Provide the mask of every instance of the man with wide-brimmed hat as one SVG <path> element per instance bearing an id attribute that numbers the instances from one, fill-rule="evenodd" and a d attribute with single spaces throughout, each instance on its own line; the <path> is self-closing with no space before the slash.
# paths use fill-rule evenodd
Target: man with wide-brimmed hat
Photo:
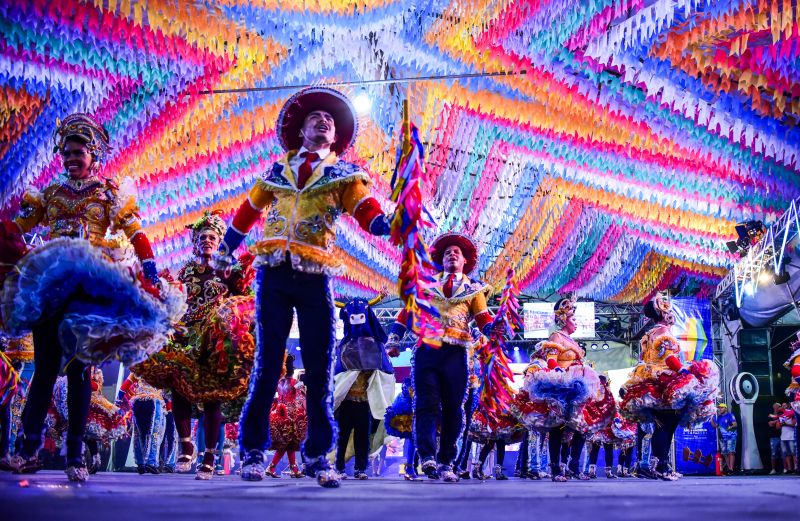
<path id="1" fill-rule="evenodd" d="M 287 153 L 253 185 L 247 199 L 237 211 L 221 245 L 218 261 L 222 264 L 234 262 L 231 255 L 267 207 L 264 236 L 249 249 L 257 258 L 257 354 L 248 397 L 240 424 L 240 448 L 243 459 L 242 479 L 259 481 L 264 475 L 264 452 L 269 446 L 269 413 L 280 375 L 286 343 L 293 320 L 293 309 L 297 312 L 303 363 L 306 374 L 308 410 L 308 436 L 303 447 L 307 474 L 326 487 L 338 487 L 338 476 L 324 459 L 336 440 L 331 410 L 330 372 L 334 333 L 334 305 L 329 285 L 330 277 L 343 272 L 343 265 L 333 252 L 336 218 L 344 211 L 356 219 L 362 228 L 375 235 L 389 234 L 389 222 L 376 199 L 369 195 L 369 175 L 358 166 L 338 159 L 357 137 L 357 122 L 353 108 L 346 96 L 331 88 L 313 87 L 298 92 L 287 101 L 278 117 L 277 133 Z"/>
<path id="2" fill-rule="evenodd" d="M 460 480 L 452 466 L 457 454 L 456 444 L 462 429 L 462 406 L 466 395 L 468 380 L 467 350 L 472 342 L 470 323 L 474 320 L 484 333 L 488 334 L 493 319 L 487 308 L 486 295 L 490 289 L 488 285 L 467 276 L 477 265 L 477 249 L 470 237 L 457 233 L 447 233 L 437 238 L 432 245 L 432 259 L 444 269 L 436 276 L 437 282 L 429 296 L 441 315 L 440 321 L 443 331 L 440 348 L 424 346 L 416 350 L 412 361 L 414 386 L 416 391 L 414 434 L 423 469 L 428 478 L 454 482 Z M 396 347 L 405 332 L 405 314 L 401 312 L 396 323 L 392 325 L 387 348 Z M 436 443 L 437 425 L 441 410 L 440 440 L 438 452 Z"/>

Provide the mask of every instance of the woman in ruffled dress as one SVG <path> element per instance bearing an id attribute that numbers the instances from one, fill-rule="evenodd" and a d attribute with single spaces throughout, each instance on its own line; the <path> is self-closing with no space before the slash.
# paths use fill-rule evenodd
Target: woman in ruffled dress
<path id="1" fill-rule="evenodd" d="M 306 409 L 306 398 L 305 385 L 293 377 L 294 371 L 294 355 L 287 355 L 285 361 L 285 375 L 279 380 L 276 399 L 272 403 L 270 414 L 270 430 L 271 450 L 276 451 L 265 472 L 266 475 L 275 478 L 280 478 L 275 468 L 285 454 L 287 455 L 291 478 L 303 478 L 304 474 L 297 465 L 296 455 L 306 437 L 308 424 Z"/>
<path id="2" fill-rule="evenodd" d="M 538 344 L 534 356 L 540 361 L 531 364 L 523 382 L 522 388 L 512 404 L 516 417 L 529 429 L 547 429 L 549 434 L 549 453 L 553 481 L 562 482 L 572 477 L 579 479 L 589 479 L 579 469 L 579 461 L 585 438 L 585 434 L 605 427 L 613 416 L 597 373 L 583 361 L 584 351 L 570 336 L 578 327 L 574 316 L 576 300 L 573 296 L 558 300 L 555 306 L 556 331 L 551 334 L 548 340 Z M 569 469 L 566 468 L 566 461 L 562 462 L 561 444 L 570 439 Z"/>
<path id="3" fill-rule="evenodd" d="M 221 408 L 223 403 L 233 401 L 245 394 L 253 366 L 255 343 L 252 332 L 255 303 L 249 291 L 254 272 L 250 268 L 252 255 L 243 255 L 237 265 L 224 269 L 215 269 L 210 261 L 226 231 L 226 226 L 219 213 L 206 211 L 197 221 L 190 225 L 195 257 L 183 266 L 176 279 L 186 289 L 188 309 L 182 320 L 183 330 L 161 351 L 142 363 L 131 368 L 132 372 L 154 387 L 171 391 L 173 416 L 180 443 L 180 453 L 176 461 L 175 469 L 179 474 L 191 471 L 194 448 L 191 436 L 192 404 L 202 405 L 205 448 L 202 461 L 196 468 L 196 480 L 209 480 L 213 477 L 223 416 Z"/>
<path id="4" fill-rule="evenodd" d="M 67 403 L 71 420 L 67 437 L 67 476 L 72 481 L 87 481 L 88 471 L 83 460 L 83 440 L 92 392 L 90 365 L 116 359 L 127 365 L 139 362 L 163 346 L 185 307 L 181 291 L 160 284 L 151 248 L 139 222 L 135 197 L 130 192 L 98 174 L 100 164 L 109 147 L 107 134 L 101 125 L 85 114 L 73 114 L 60 123 L 54 137 L 56 148 L 63 158 L 66 174 L 41 191 L 30 189 L 23 195 L 20 212 L 14 221 L 0 222 L 0 242 L 4 263 L 15 258 L 15 268 L 7 273 L 0 303 L 5 327 L 13 334 L 33 330 L 35 370 L 23 415 L 24 440 L 20 452 L 9 461 L 18 473 L 33 472 L 41 468 L 37 459 L 43 425 L 59 372 L 66 374 L 69 388 Z M 26 253 L 21 235 L 40 225 L 49 229 L 49 242 Z M 124 262 L 119 254 L 121 243 L 106 238 L 107 231 L 123 232 L 130 241 L 140 262 Z"/>
<path id="5" fill-rule="evenodd" d="M 668 458 L 675 431 L 679 425 L 689 426 L 702 422 L 712 417 L 715 411 L 715 400 L 719 393 L 719 373 L 714 363 L 706 360 L 694 361 L 687 365 L 683 364 L 679 341 L 669 331 L 675 321 L 669 296 L 665 293 L 658 293 L 644 308 L 644 315 L 655 323 L 654 327 L 645 333 L 641 341 L 641 360 L 624 386 L 624 396 L 620 406 L 621 414 L 627 419 L 644 424 L 653 423 L 652 454 L 656 464 L 655 469 L 646 461 L 640 461 L 637 476 L 653 479 L 676 480 L 680 477 L 672 468 Z"/>
<path id="6" fill-rule="evenodd" d="M 84 438 L 88 453 L 85 459 L 90 474 L 96 473 L 100 468 L 102 459 L 100 453 L 100 446 L 128 436 L 129 416 L 125 411 L 110 402 L 102 393 L 102 389 L 104 380 L 102 371 L 96 367 L 91 367 L 91 385 L 92 391 Z M 66 377 L 59 377 L 56 382 L 53 395 L 53 401 L 46 419 L 49 433 L 58 446 L 63 446 L 64 434 L 69 432 L 70 420 L 68 402 L 68 381 Z"/>

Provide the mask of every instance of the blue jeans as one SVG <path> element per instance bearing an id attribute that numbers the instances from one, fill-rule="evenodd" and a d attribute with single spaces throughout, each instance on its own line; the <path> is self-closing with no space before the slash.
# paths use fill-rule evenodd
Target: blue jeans
<path id="1" fill-rule="evenodd" d="M 293 309 L 297 312 L 302 360 L 305 374 L 308 426 L 308 434 L 302 448 L 304 456 L 309 460 L 325 456 L 333 447 L 336 439 L 331 382 L 331 364 L 334 339 L 334 306 L 328 277 L 320 274 L 309 274 L 294 270 L 287 261 L 276 267 L 264 266 L 258 268 L 256 298 L 256 331 L 257 347 L 253 371 L 251 375 L 247 400 L 244 406 L 240 423 L 240 451 L 244 459 L 251 450 L 264 451 L 270 446 L 269 413 L 283 366 L 284 354 L 293 320 Z"/>
<path id="2" fill-rule="evenodd" d="M 771 437 L 770 440 L 770 453 L 772 459 L 779 459 L 781 456 L 781 441 L 780 437 Z"/>
<path id="3" fill-rule="evenodd" d="M 172 412 L 170 411 L 165 414 L 165 432 L 160 451 L 160 460 L 163 465 L 172 468 L 175 466 L 177 439 L 174 418 Z"/>
<path id="4" fill-rule="evenodd" d="M 132 405 L 134 424 L 134 458 L 137 466 L 150 465 L 158 468 L 159 462 L 159 454 L 166 425 L 166 420 L 163 409 L 163 403 L 159 400 L 135 400 Z"/>
<path id="5" fill-rule="evenodd" d="M 729 437 L 721 437 L 720 445 L 721 449 L 721 454 L 734 454 L 736 451 L 736 446 L 737 436 L 731 436 Z"/>

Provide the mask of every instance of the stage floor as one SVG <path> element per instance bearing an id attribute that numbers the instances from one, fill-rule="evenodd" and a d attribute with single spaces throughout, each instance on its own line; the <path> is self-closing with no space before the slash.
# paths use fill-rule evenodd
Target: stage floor
<path id="1" fill-rule="evenodd" d="M 237 476 L 217 476 L 210 482 L 196 482 L 191 475 L 140 476 L 130 473 L 98 473 L 84 486 L 69 485 L 63 472 L 45 471 L 33 475 L 19 476 L 0 473 L 0 517 L 5 521 L 30 520 L 74 520 L 109 521 L 241 519 L 253 518 L 266 520 L 315 519 L 323 521 L 353 520 L 476 519 L 488 521 L 559 519 L 613 520 L 728 521 L 748 519 L 800 520 L 800 478 L 777 476 L 705 478 L 687 478 L 671 483 L 630 479 L 559 483 L 519 480 L 478 482 L 471 480 L 453 484 L 429 481 L 409 483 L 395 477 L 372 478 L 366 481 L 345 480 L 339 489 L 323 489 L 310 479 L 274 479 L 257 483 L 242 482 Z"/>

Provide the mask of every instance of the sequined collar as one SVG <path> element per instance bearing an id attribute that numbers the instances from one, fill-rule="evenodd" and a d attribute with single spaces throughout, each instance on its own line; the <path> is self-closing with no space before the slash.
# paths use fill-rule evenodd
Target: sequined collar
<path id="1" fill-rule="evenodd" d="M 60 182 L 61 186 L 69 189 L 74 192 L 79 193 L 87 189 L 95 186 L 100 183 L 99 179 L 95 177 L 91 177 L 84 179 L 74 179 L 68 176 L 64 181 Z"/>

